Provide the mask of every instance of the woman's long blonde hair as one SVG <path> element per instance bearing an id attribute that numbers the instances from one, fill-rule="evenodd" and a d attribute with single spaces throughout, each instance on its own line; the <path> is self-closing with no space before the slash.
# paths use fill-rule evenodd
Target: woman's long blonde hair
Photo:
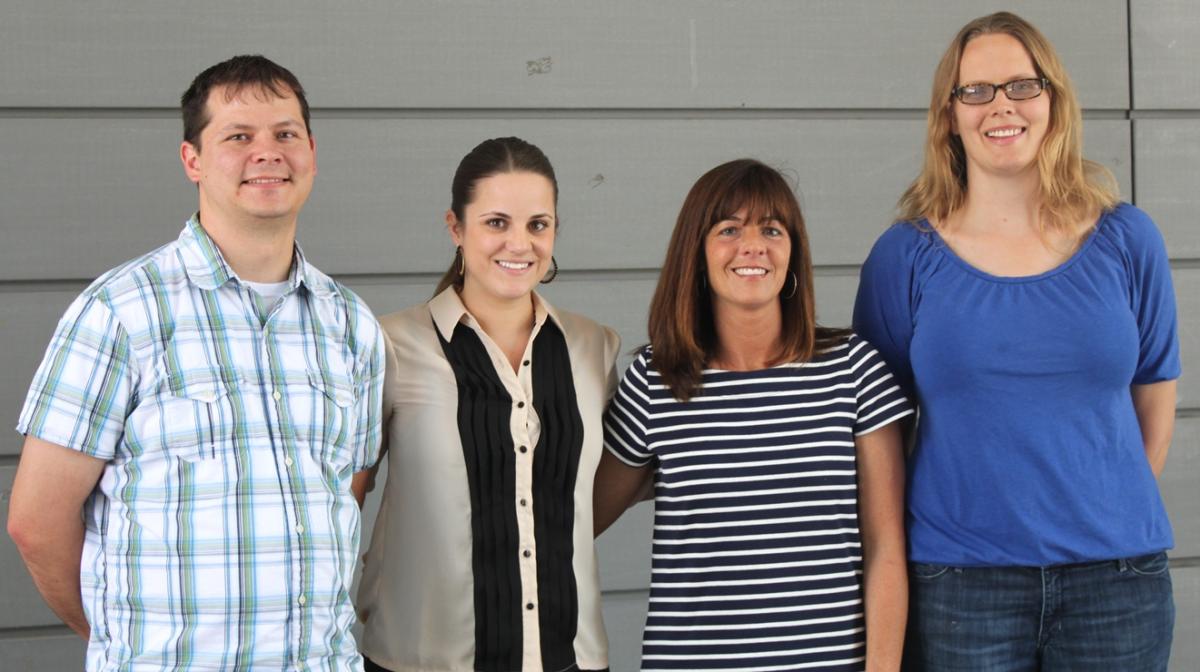
<path id="1" fill-rule="evenodd" d="M 1118 201 L 1116 180 L 1106 168 L 1082 157 L 1082 117 L 1075 91 L 1063 66 L 1051 44 L 1032 24 L 1009 12 L 999 12 L 972 20 L 962 28 L 948 47 L 935 71 L 927 124 L 923 169 L 898 202 L 900 218 L 914 223 L 924 218 L 941 221 L 965 205 L 967 181 L 966 159 L 961 138 L 951 132 L 953 91 L 958 85 L 959 67 L 965 46 L 976 37 L 989 34 L 1007 34 L 1018 40 L 1030 55 L 1038 75 L 1049 81 L 1050 117 L 1047 133 L 1036 156 L 1040 188 L 1041 227 L 1072 233 L 1079 222 L 1099 211 L 1113 208 Z"/>

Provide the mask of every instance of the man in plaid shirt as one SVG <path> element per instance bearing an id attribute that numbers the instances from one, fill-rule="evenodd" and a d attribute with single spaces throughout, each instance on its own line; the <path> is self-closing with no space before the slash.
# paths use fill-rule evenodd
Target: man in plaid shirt
<path id="1" fill-rule="evenodd" d="M 184 134 L 180 155 L 187 175 L 198 186 L 199 206 L 176 241 L 104 274 L 76 299 L 61 321 L 30 389 L 17 429 L 26 436 L 10 504 L 9 529 L 42 595 L 64 622 L 88 640 L 87 670 L 220 670 L 239 669 L 362 670 L 350 628 L 355 617 L 348 596 L 359 540 L 359 511 L 349 487 L 351 476 L 377 460 L 384 358 L 382 334 L 369 310 L 355 295 L 308 264 L 295 241 L 297 216 L 308 196 L 317 169 L 304 91 L 291 72 L 260 56 L 240 56 L 199 74 L 182 99 Z"/>

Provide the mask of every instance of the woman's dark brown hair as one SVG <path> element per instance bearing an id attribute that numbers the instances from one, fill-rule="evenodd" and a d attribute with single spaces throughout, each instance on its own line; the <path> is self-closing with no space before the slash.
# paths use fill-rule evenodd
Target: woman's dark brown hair
<path id="1" fill-rule="evenodd" d="M 785 178 L 774 169 L 754 159 L 740 159 L 717 166 L 700 177 L 685 198 L 670 241 L 649 312 L 648 331 L 653 351 L 652 364 L 677 399 L 686 400 L 698 393 L 703 368 L 717 353 L 718 345 L 711 299 L 706 280 L 705 238 L 713 226 L 746 207 L 747 221 L 775 218 L 787 231 L 791 242 L 789 270 L 796 280 L 794 293 L 789 293 L 793 285 L 790 274 L 780 298 L 782 317 L 780 349 L 772 364 L 809 361 L 815 351 L 847 332 L 821 328 L 816 324 L 812 277 L 812 266 L 804 220 L 795 194 Z"/>

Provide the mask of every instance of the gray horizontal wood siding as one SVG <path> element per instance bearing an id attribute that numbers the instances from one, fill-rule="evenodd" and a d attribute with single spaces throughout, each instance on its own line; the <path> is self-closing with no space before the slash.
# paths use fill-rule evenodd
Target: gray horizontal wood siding
<path id="1" fill-rule="evenodd" d="M 12 424 L 55 324 L 69 302 L 96 274 L 173 239 L 195 206 L 195 191 L 179 167 L 178 96 L 197 71 L 235 53 L 264 53 L 294 70 L 308 90 L 321 170 L 301 223 L 300 239 L 312 261 L 354 288 L 381 315 L 425 299 L 452 252 L 442 224 L 451 175 L 459 157 L 483 138 L 514 133 L 538 143 L 554 161 L 561 183 L 562 231 L 555 250 L 564 275 L 543 291 L 556 304 L 614 326 L 623 337 L 622 367 L 645 338 L 646 312 L 671 226 L 687 189 L 700 174 L 723 160 L 752 155 L 785 169 L 795 181 L 809 223 L 821 322 L 847 325 L 860 264 L 920 161 L 932 69 L 955 30 L 967 20 L 998 8 L 986 1 L 886 0 L 587 2 L 455 0 L 433 3 L 368 0 L 338 5 L 313 0 L 187 3 L 146 0 L 0 0 L 0 243 L 1 405 Z M 1150 212 L 1162 229 L 1172 259 L 1186 372 L 1200 365 L 1200 238 L 1193 221 L 1200 204 L 1200 5 L 1190 0 L 1018 0 L 1006 6 L 1036 23 L 1058 47 L 1084 106 L 1087 155 L 1114 170 L 1124 196 Z M 1200 378 L 1182 378 L 1174 446 L 1160 485 L 1177 534 L 1173 558 L 1178 611 L 1173 671 L 1200 667 L 1200 410 Z M 630 511 L 598 544 L 614 672 L 636 669 L 648 586 L 651 504 Z M 41 603 L 6 534 L 0 545 L 0 670 L 77 668 L 84 648 Z M 11 432 L 0 439 L 0 515 L 5 514 L 21 437 Z"/>

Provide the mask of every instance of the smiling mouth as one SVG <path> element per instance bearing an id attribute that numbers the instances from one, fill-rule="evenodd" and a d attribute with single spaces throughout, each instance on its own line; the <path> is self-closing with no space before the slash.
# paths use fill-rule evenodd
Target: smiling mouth
<path id="1" fill-rule="evenodd" d="M 505 269 L 517 271 L 523 271 L 533 266 L 533 262 L 515 262 L 499 260 L 495 262 L 500 266 Z"/>
<path id="2" fill-rule="evenodd" d="M 243 184 L 254 185 L 258 186 L 282 184 L 291 181 L 287 178 L 253 178 L 242 181 Z"/>
<path id="3" fill-rule="evenodd" d="M 742 268 L 736 268 L 732 271 L 737 275 L 743 277 L 759 277 L 767 275 L 767 269 L 756 267 L 744 267 Z"/>
<path id="4" fill-rule="evenodd" d="M 1025 129 L 1021 127 L 1008 127 L 1004 128 L 990 130 L 985 132 L 985 135 L 990 138 L 1008 138 L 1015 137 L 1024 133 Z"/>

